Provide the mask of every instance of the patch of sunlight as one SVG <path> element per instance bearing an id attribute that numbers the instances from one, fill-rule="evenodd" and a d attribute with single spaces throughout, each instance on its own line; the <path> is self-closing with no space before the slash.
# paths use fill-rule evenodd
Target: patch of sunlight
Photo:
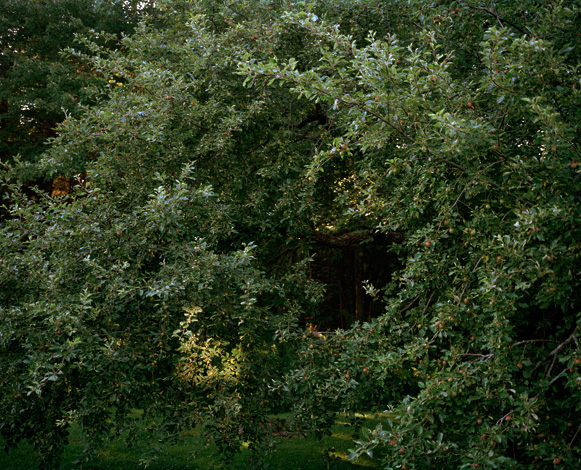
<path id="1" fill-rule="evenodd" d="M 349 452 L 339 451 L 329 452 L 330 456 L 341 460 L 347 462 L 353 463 L 360 467 L 377 468 L 378 464 L 366 458 L 361 458 L 354 462 L 353 460 L 349 460 Z"/>

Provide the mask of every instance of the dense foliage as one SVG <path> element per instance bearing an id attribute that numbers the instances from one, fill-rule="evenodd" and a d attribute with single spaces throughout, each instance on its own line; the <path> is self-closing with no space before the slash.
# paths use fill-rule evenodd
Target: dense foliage
<path id="1" fill-rule="evenodd" d="M 89 85 L 104 86 L 106 81 L 94 75 L 90 67 L 83 61 L 67 59 L 60 54 L 62 49 L 75 46 L 75 35 L 87 36 L 95 32 L 108 32 L 109 37 L 108 47 L 116 47 L 116 41 L 122 34 L 131 32 L 141 14 L 134 1 L 48 0 L 39 1 L 27 0 L 4 0 L 0 14 L 0 157 L 3 162 L 10 161 L 17 157 L 25 161 L 34 161 L 46 148 L 46 140 L 56 135 L 54 127 L 68 115 L 76 115 L 81 109 L 80 105 L 85 105 L 95 102 Z"/>
<path id="2" fill-rule="evenodd" d="M 375 456 L 384 468 L 576 468 L 581 464 L 578 415 L 581 407 L 579 270 L 581 249 L 580 179 L 579 2 L 430 1 L 223 2 L 158 1 L 134 33 L 109 50 L 102 37 L 84 40 L 82 52 L 68 50 L 69 60 L 87 62 L 95 75 L 114 78 L 107 88 L 85 89 L 99 104 L 63 122 L 51 147 L 38 162 L 7 168 L 5 180 L 11 194 L 10 215 L 1 227 L 0 430 L 9 446 L 27 438 L 37 446 L 47 467 L 56 462 L 72 421 L 86 431 L 90 452 L 99 441 L 129 428 L 131 437 L 173 442 L 182 430 L 199 424 L 228 456 L 249 441 L 257 458 L 274 444 L 272 412 L 292 410 L 291 431 L 325 433 L 338 410 L 389 409 L 394 418 L 353 443 L 353 456 Z M 305 321 L 315 321 L 322 287 L 309 275 L 318 243 L 346 244 L 346 240 L 375 245 L 398 256 L 402 267 L 380 285 L 365 284 L 366 293 L 384 306 L 380 316 L 325 336 L 308 332 Z M 22 190 L 21 174 L 83 176 L 74 193 L 62 198 Z M 144 409 L 144 421 L 136 423 L 131 409 Z"/>

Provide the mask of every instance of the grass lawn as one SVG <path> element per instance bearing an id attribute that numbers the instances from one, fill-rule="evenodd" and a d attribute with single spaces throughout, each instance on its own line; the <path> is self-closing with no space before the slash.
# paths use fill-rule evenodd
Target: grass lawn
<path id="1" fill-rule="evenodd" d="M 327 468 L 338 470 L 349 470 L 375 467 L 374 463 L 368 459 L 359 459 L 356 463 L 348 460 L 348 449 L 353 447 L 353 434 L 355 430 L 344 416 L 338 415 L 333 434 L 319 441 L 313 438 L 305 438 L 281 439 L 277 452 L 268 458 L 269 469 L 278 470 L 319 470 Z M 77 461 L 83 458 L 83 444 L 78 432 L 73 428 L 64 456 L 63 469 L 104 470 L 135 470 L 143 468 L 139 463 L 139 450 L 127 447 L 122 440 L 110 441 L 92 462 L 83 462 L 82 466 Z M 151 470 L 211 470 L 220 468 L 220 461 L 212 452 L 211 447 L 200 452 L 193 459 L 191 452 L 200 446 L 196 442 L 196 431 L 184 435 L 181 442 L 160 454 L 158 459 L 147 468 Z M 23 444 L 8 453 L 0 452 L 0 470 L 30 470 L 36 467 L 37 462 L 31 445 Z M 360 415 L 365 427 L 374 427 L 378 422 L 386 420 L 386 415 L 370 415 Z M 232 462 L 228 462 L 227 468 L 232 469 L 243 468 L 249 452 L 243 450 Z"/>

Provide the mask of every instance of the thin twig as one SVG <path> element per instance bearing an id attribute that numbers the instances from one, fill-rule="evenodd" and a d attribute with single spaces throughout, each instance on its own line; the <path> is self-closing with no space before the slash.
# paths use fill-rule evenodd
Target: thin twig
<path id="1" fill-rule="evenodd" d="M 577 326 L 575 329 L 567 339 L 566 339 L 549 354 L 549 355 L 554 356 L 565 346 L 571 342 L 575 342 L 577 345 L 576 335 L 578 328 Z"/>
<path id="2" fill-rule="evenodd" d="M 531 34 L 505 18 L 501 18 L 498 14 L 485 7 L 476 7 L 475 5 L 474 9 L 481 10 L 496 18 L 501 27 L 504 28 L 502 21 L 511 26 L 522 33 L 526 35 L 527 35 Z"/>
<path id="3" fill-rule="evenodd" d="M 247 21 L 249 21 L 248 17 L 241 13 L 235 9 L 230 5 L 226 5 L 227 7 L 228 8 L 236 14 L 240 16 L 246 20 Z"/>
<path id="4" fill-rule="evenodd" d="M 573 443 L 576 438 L 577 435 L 581 429 L 581 425 L 580 424 L 577 428 L 577 430 L 574 435 L 570 442 L 569 443 L 567 447 L 567 451 L 570 451 Z"/>
<path id="5" fill-rule="evenodd" d="M 556 376 L 551 380 L 552 381 L 546 386 L 549 387 L 555 382 L 568 371 L 568 368 L 565 368 Z"/>
<path id="6" fill-rule="evenodd" d="M 568 338 L 567 338 L 561 343 L 552 351 L 551 351 L 547 357 L 554 356 L 550 367 L 546 375 L 550 375 L 550 373 L 555 362 L 558 354 L 561 350 L 563 348 L 569 343 L 574 342 L 578 349 L 577 337 L 576 339 L 576 334 L 578 330 L 577 326 Z M 542 365 L 543 359 L 537 363 L 533 369 L 533 372 Z"/>
<path id="7" fill-rule="evenodd" d="M 435 289 L 431 294 L 421 315 L 423 315 L 426 311 L 428 307 L 430 304 L 432 298 L 435 293 Z"/>
<path id="8" fill-rule="evenodd" d="M 503 421 L 510 415 L 515 411 L 513 410 L 512 410 L 507 413 L 501 418 L 498 420 L 496 424 L 499 425 Z"/>
<path id="9" fill-rule="evenodd" d="M 539 339 L 534 339 L 530 340 L 527 340 L 519 341 L 513 344 L 512 347 L 515 347 L 520 345 L 525 344 L 536 342 L 552 342 L 551 340 Z"/>
<path id="10" fill-rule="evenodd" d="M 418 294 L 410 303 L 409 303 L 402 309 L 398 311 L 398 315 L 399 314 L 403 313 L 413 306 L 414 303 L 418 300 L 419 296 Z"/>
<path id="11" fill-rule="evenodd" d="M 487 354 L 471 353 L 465 353 L 463 354 L 459 354 L 454 356 L 454 357 L 465 356 L 475 356 L 481 358 L 489 359 L 493 357 L 495 355 L 492 353 Z"/>

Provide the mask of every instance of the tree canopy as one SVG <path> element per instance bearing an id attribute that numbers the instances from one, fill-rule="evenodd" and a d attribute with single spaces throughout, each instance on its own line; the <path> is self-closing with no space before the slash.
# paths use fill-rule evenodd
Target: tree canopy
<path id="1" fill-rule="evenodd" d="M 126 1 L 58 0 L 33 1 L 29 0 L 7 0 L 3 4 L 0 20 L 0 79 L 0 157 L 4 163 L 17 157 L 25 161 L 34 161 L 46 148 L 46 139 L 55 136 L 55 126 L 68 115 L 75 115 L 81 106 L 94 102 L 90 85 L 96 86 L 105 83 L 95 76 L 85 62 L 62 57 L 61 52 L 64 48 L 78 46 L 75 42 L 75 35 L 87 36 L 95 32 L 105 32 L 109 34 L 109 47 L 115 47 L 114 38 L 131 31 L 139 18 L 139 11 L 134 2 Z"/>
<path id="2" fill-rule="evenodd" d="M 581 321 L 580 272 L 580 18 L 578 1 L 380 1 L 250 2 L 165 0 L 154 2 L 133 33 L 111 44 L 109 32 L 84 37 L 81 46 L 64 51 L 68 63 L 81 63 L 104 85 L 81 88 L 92 101 L 60 123 L 48 149 L 36 158 L 7 166 L 3 181 L 10 201 L 0 229 L 0 416 L 0 431 L 9 447 L 27 439 L 36 445 L 46 467 L 55 466 L 73 421 L 87 434 L 89 455 L 102 441 L 129 427 L 132 440 L 155 436 L 169 445 L 182 431 L 198 424 L 227 457 L 248 441 L 257 460 L 275 444 L 270 414 L 292 410 L 291 427 L 302 432 L 327 433 L 337 411 L 388 410 L 393 418 L 354 441 L 352 456 L 373 455 L 384 468 L 576 468 L 580 462 L 581 354 L 577 340 Z M 312 272 L 324 256 L 322 246 L 372 253 L 367 263 L 397 260 L 370 280 L 357 260 L 348 266 L 356 272 L 352 322 L 323 335 L 309 331 L 307 323 L 317 324 L 325 294 L 333 288 Z M 70 194 L 59 196 L 28 188 L 30 175 L 51 179 L 62 175 L 79 183 Z M 144 422 L 136 425 L 130 411 L 144 409 Z M 375 310 L 363 311 L 364 291 Z M 146 427 L 153 416 L 156 429 Z"/>

